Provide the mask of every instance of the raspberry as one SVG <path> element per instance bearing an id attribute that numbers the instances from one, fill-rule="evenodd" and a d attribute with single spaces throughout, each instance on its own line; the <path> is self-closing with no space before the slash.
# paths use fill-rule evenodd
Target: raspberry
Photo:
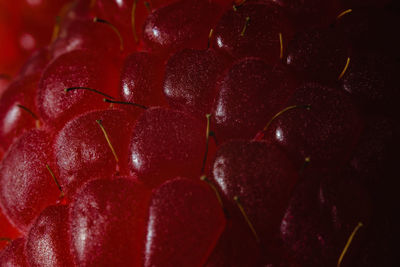
<path id="1" fill-rule="evenodd" d="M 398 240 L 397 197 L 397 154 L 400 148 L 399 116 L 396 108 L 400 98 L 398 82 L 399 37 L 392 32 L 399 19 L 399 5 L 393 0 L 126 0 L 84 0 L 14 1 L 0 0 L 0 266 L 234 266 L 304 267 L 315 266 L 395 266 Z"/>

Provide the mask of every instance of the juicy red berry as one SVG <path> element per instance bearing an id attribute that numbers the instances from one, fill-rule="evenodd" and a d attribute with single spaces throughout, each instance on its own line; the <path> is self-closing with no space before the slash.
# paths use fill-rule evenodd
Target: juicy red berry
<path id="1" fill-rule="evenodd" d="M 130 145 L 130 154 L 129 163 L 132 172 L 137 174 L 141 180 L 148 184 L 153 185 L 177 176 L 182 176 L 199 178 L 206 144 L 206 135 L 205 118 L 203 123 L 185 113 L 165 108 L 151 108 L 144 112 L 139 118 L 135 126 Z"/>
<path id="2" fill-rule="evenodd" d="M 189 266 L 195 263 L 199 266 L 203 266 L 216 243 L 225 226 L 225 219 L 224 214 L 215 194 L 212 190 L 205 182 L 182 178 L 176 178 L 163 184 L 153 192 L 150 204 L 149 215 L 147 226 L 147 234 L 144 257 L 144 266 Z"/>
<path id="3" fill-rule="evenodd" d="M 272 4 L 245 4 L 236 10 L 230 9 L 224 14 L 216 27 L 212 36 L 212 44 L 216 49 L 227 53 L 236 58 L 240 58 L 250 56 L 259 57 L 265 59 L 268 63 L 272 64 L 280 60 L 282 51 L 279 33 L 282 37 L 282 48 L 286 48 L 286 43 L 290 40 L 291 28 L 289 21 L 278 5 Z"/>
<path id="4" fill-rule="evenodd" d="M 210 31 L 214 26 L 218 17 L 219 10 L 218 6 L 206 0 L 182 0 L 156 10 L 148 16 L 145 22 L 143 30 L 143 35 L 144 41 L 149 48 L 155 51 L 166 52 L 170 52 L 189 47 L 196 48 L 207 48 L 207 39 Z"/>
<path id="5" fill-rule="evenodd" d="M 121 81 L 119 89 L 119 94 L 124 101 L 147 106 L 157 106 L 164 105 L 166 101 L 164 96 L 162 93 L 162 85 L 164 74 L 165 64 L 162 58 L 150 53 L 144 52 L 135 52 L 125 59 L 125 60 L 121 74 Z"/>
<path id="6" fill-rule="evenodd" d="M 6 216 L 5 216 L 0 207 L 0 237 L 4 238 L 8 238 L 12 239 L 20 236 L 20 232 L 12 225 Z M 0 251 L 6 246 L 8 245 L 8 241 L 6 240 L 0 240 Z"/>
<path id="7" fill-rule="evenodd" d="M 73 197 L 69 213 L 69 222 L 71 246 L 71 251 L 74 256 L 74 263 L 79 266 L 143 266 L 142 261 L 142 249 L 144 242 L 144 232 L 148 206 L 149 192 L 142 185 L 126 179 L 117 179 L 115 180 L 95 180 L 88 183 Z"/>
<path id="8" fill-rule="evenodd" d="M 60 192 L 45 165 L 49 165 L 52 170 L 55 171 L 54 162 L 52 155 L 52 138 L 45 132 L 38 130 L 30 130 L 23 135 L 13 144 L 0 165 L 0 203 L 3 210 L 10 220 L 23 232 L 27 232 L 29 226 L 45 207 L 55 203 L 59 197 Z"/>
<path id="9" fill-rule="evenodd" d="M 117 34 L 109 25 L 91 20 L 87 19 L 83 19 L 81 20 L 74 20 L 61 30 L 57 39 L 51 44 L 50 49 L 53 57 L 56 58 L 65 53 L 81 49 L 89 49 L 98 53 L 114 53 L 117 57 L 119 52 L 122 52 L 120 40 Z"/>
<path id="10" fill-rule="evenodd" d="M 294 90 L 295 86 L 295 82 L 293 76 L 285 69 L 279 66 L 272 67 L 260 60 L 250 58 L 238 62 L 229 69 L 222 80 L 217 86 L 217 94 L 213 106 L 212 113 L 212 117 L 215 127 L 216 136 L 219 141 L 234 138 L 251 138 L 255 136 L 277 112 L 281 110 L 283 106 Z"/>
<path id="11" fill-rule="evenodd" d="M 13 241 L 5 248 L 0 252 L 0 266 L 9 267 L 7 266 L 18 267 L 27 267 L 29 266 L 26 260 L 25 254 L 24 251 L 25 240 L 24 238 L 20 238 Z"/>
<path id="12" fill-rule="evenodd" d="M 334 31 L 329 29 L 315 29 L 304 32 L 297 33 L 293 40 L 290 41 L 287 53 L 286 62 L 287 65 L 299 73 L 304 79 L 308 80 L 324 82 L 332 82 L 337 81 L 346 65 L 347 59 L 349 56 L 347 43 Z"/>
<path id="13" fill-rule="evenodd" d="M 266 133 L 265 139 L 281 146 L 292 158 L 299 167 L 303 165 L 306 158 L 309 158 L 314 164 L 322 164 L 326 166 L 336 166 L 348 160 L 361 132 L 362 122 L 358 112 L 356 108 L 348 94 L 342 90 L 324 86 L 315 84 L 306 84 L 298 89 L 287 103 L 287 107 L 298 107 L 286 111 L 274 119 L 269 126 Z"/>
<path id="14" fill-rule="evenodd" d="M 68 223 L 68 206 L 49 206 L 41 213 L 32 226 L 27 237 L 25 252 L 30 266 L 32 267 L 41 266 L 52 266 L 56 267 L 69 266 L 73 266 L 72 258 L 70 254 L 69 246 Z"/>
<path id="15" fill-rule="evenodd" d="M 40 76 L 36 75 L 32 75 L 30 76 L 22 77 L 13 81 L 1 97 L 0 102 L 0 146 L 6 151 L 11 144 L 24 132 L 37 126 L 37 120 L 40 119 L 29 113 L 33 112 L 37 114 L 35 100 L 32 96 L 36 94 L 38 83 Z"/>
<path id="16" fill-rule="evenodd" d="M 336 265 L 343 250 L 352 232 L 359 223 L 363 223 L 364 229 L 368 223 L 371 212 L 370 200 L 364 189 L 348 176 L 344 173 L 340 173 L 336 171 L 325 171 L 310 169 L 306 173 L 300 183 L 294 191 L 291 200 L 281 224 L 281 232 L 282 238 L 285 244 L 296 258 L 299 263 L 306 266 L 321 266 Z M 357 251 L 360 246 L 362 238 L 366 233 L 363 228 L 355 236 L 345 257 L 342 264 L 345 265 L 349 259 L 357 257 Z"/>
<path id="17" fill-rule="evenodd" d="M 166 66 L 164 85 L 164 93 L 170 105 L 175 108 L 185 111 L 202 118 L 211 111 L 211 106 L 215 97 L 216 83 L 218 79 L 222 74 L 227 64 L 226 60 L 220 56 L 212 49 L 204 50 L 185 49 L 176 53 L 170 57 Z"/>
<path id="18" fill-rule="evenodd" d="M 97 90 L 101 92 L 114 97 L 117 95 L 118 77 L 117 69 L 113 61 L 103 57 L 99 58 L 99 56 L 88 51 L 78 50 L 63 55 L 58 58 L 49 65 L 43 73 L 39 85 L 37 100 L 38 108 L 44 121 L 52 125 L 62 126 L 68 120 L 80 114 L 98 108 L 96 109 L 108 107 L 103 101 L 104 96 L 88 90 L 77 90 L 66 92 L 65 89 L 72 87 L 86 87 Z"/>
<path id="19" fill-rule="evenodd" d="M 54 150 L 56 161 L 60 174 L 59 181 L 65 193 L 73 192 L 81 186 L 85 182 L 92 179 L 110 177 L 116 173 L 127 174 L 128 150 L 129 137 L 132 133 L 134 117 L 126 112 L 121 110 L 107 110 L 103 111 L 95 111 L 84 114 L 68 122 L 57 135 L 54 144 Z M 100 121 L 116 154 L 114 155 L 110 146 L 101 127 L 97 121 Z M 118 163 L 116 157 L 118 158 Z"/>
<path id="20" fill-rule="evenodd" d="M 243 215 L 240 211 L 239 207 L 233 198 L 238 197 L 241 204 L 250 221 L 254 227 L 258 238 L 264 245 L 272 249 L 272 241 L 278 239 L 279 231 L 279 224 L 290 196 L 291 191 L 296 182 L 298 177 L 297 170 L 289 159 L 281 149 L 274 145 L 269 146 L 264 142 L 258 142 L 242 140 L 236 140 L 225 143 L 218 149 L 212 169 L 213 179 L 226 202 L 228 212 L 232 220 L 243 220 Z M 248 227 L 250 225 L 242 224 Z"/>
<path id="21" fill-rule="evenodd" d="M 340 254 L 340 250 L 334 249 L 333 232 L 326 218 L 322 217 L 319 211 L 318 202 L 318 197 L 319 177 L 314 177 L 310 176 L 303 180 L 296 188 L 292 196 L 282 221 L 280 229 L 282 238 L 284 243 L 300 263 L 307 266 L 324 266 L 328 257 L 331 261 L 335 256 Z"/>

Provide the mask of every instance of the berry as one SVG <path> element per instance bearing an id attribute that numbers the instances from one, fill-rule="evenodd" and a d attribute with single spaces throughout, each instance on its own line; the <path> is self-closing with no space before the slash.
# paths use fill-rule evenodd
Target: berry
<path id="1" fill-rule="evenodd" d="M 188 266 L 195 263 L 201 266 L 205 263 L 225 226 L 225 218 L 221 207 L 214 193 L 207 184 L 198 180 L 193 180 L 185 178 L 177 178 L 166 182 L 153 191 L 150 203 L 144 258 L 144 266 L 165 266 L 166 262 L 170 266 Z M 179 244 L 186 244 L 183 247 Z"/>
<path id="2" fill-rule="evenodd" d="M 248 58 L 237 62 L 226 72 L 221 82 L 217 84 L 217 92 L 212 109 L 212 119 L 214 124 L 216 135 L 219 140 L 225 140 L 233 138 L 251 138 L 255 136 L 258 130 L 263 128 L 266 123 L 280 110 L 282 109 L 284 104 L 294 91 L 296 83 L 295 78 L 284 67 L 269 65 L 259 59 Z"/>
<path id="3" fill-rule="evenodd" d="M 121 74 L 121 81 L 119 89 L 119 92 L 121 99 L 127 102 L 136 103 L 147 106 L 160 106 L 165 105 L 165 98 L 161 91 L 164 73 L 164 68 L 165 68 L 163 60 L 159 56 L 144 52 L 136 52 L 127 57 L 125 60 Z"/>
<path id="4" fill-rule="evenodd" d="M 249 57 L 259 57 L 266 60 L 271 64 L 279 61 L 286 43 L 290 39 L 291 31 L 291 27 L 290 23 L 279 6 L 271 4 L 245 4 L 237 8 L 237 10 L 231 9 L 224 14 L 216 26 L 212 36 L 212 43 L 215 48 L 236 58 Z"/>
<path id="5" fill-rule="evenodd" d="M 69 212 L 69 224 L 71 243 L 71 249 L 74 259 L 75 264 L 81 266 L 109 266 L 113 265 L 122 266 L 142 266 L 141 248 L 145 238 L 144 233 L 145 221 L 148 211 L 147 205 L 148 205 L 149 192 L 142 186 L 129 179 L 123 178 L 114 180 L 95 180 L 88 183 L 73 197 Z"/>
<path id="6" fill-rule="evenodd" d="M 397 242 L 399 238 L 397 207 L 397 155 L 400 148 L 399 113 L 396 108 L 399 97 L 397 77 L 400 37 L 393 33 L 399 19 L 399 4 L 393 0 L 51 0 L 0 0 L 0 247 L 0 266 L 224 266 L 228 267 L 395 266 Z"/>
<path id="7" fill-rule="evenodd" d="M 126 145 L 129 141 L 129 137 L 132 133 L 134 117 L 130 118 L 131 115 L 121 110 L 107 110 L 103 111 L 94 111 L 82 115 L 68 122 L 57 135 L 54 144 L 54 153 L 59 172 L 59 182 L 66 194 L 75 191 L 87 181 L 96 178 L 103 178 L 110 177 L 117 173 L 128 174 L 128 150 Z M 121 130 L 121 122 L 125 123 L 123 130 Z"/>
<path id="8" fill-rule="evenodd" d="M 30 266 L 72 266 L 72 259 L 69 248 L 68 231 L 68 206 L 63 206 L 49 206 L 40 214 L 31 228 L 27 237 L 25 252 Z"/>
<path id="9" fill-rule="evenodd" d="M 167 63 L 166 67 L 163 90 L 170 106 L 179 110 L 182 110 L 202 118 L 211 111 L 211 106 L 216 93 L 215 85 L 223 72 L 228 62 L 222 57 L 218 55 L 215 51 L 210 49 L 204 50 L 184 49 L 170 57 Z"/>
<path id="10" fill-rule="evenodd" d="M 55 166 L 51 147 L 52 141 L 52 137 L 42 130 L 33 129 L 27 132 L 23 135 L 13 144 L 1 163 L 0 168 L 0 199 L 1 207 L 9 219 L 23 232 L 27 232 L 30 225 L 45 207 L 54 203 L 59 199 L 60 192 L 52 178 L 48 168 L 55 170 Z"/>
<path id="11" fill-rule="evenodd" d="M 43 73 L 39 84 L 37 96 L 38 109 L 41 116 L 46 123 L 60 127 L 68 120 L 84 112 L 97 108 L 99 109 L 108 107 L 103 101 L 104 96 L 84 89 L 68 91 L 69 88 L 84 87 L 90 88 L 99 91 L 112 97 L 116 97 L 117 93 L 118 77 L 117 69 L 113 60 L 105 58 L 101 60 L 95 54 L 88 51 L 81 50 L 77 50 L 65 54 L 59 57 L 48 66 Z"/>
<path id="12" fill-rule="evenodd" d="M 0 102 L 0 146 L 6 151 L 11 144 L 16 141 L 17 138 L 27 130 L 40 126 L 40 121 L 36 114 L 36 105 L 32 96 L 36 94 L 37 85 L 39 80 L 39 75 L 30 75 L 16 80 L 9 85 L 7 90 L 2 94 Z"/>
<path id="13" fill-rule="evenodd" d="M 152 108 L 145 111 L 138 119 L 136 123 L 130 143 L 129 159 L 130 169 L 132 173 L 136 173 L 143 182 L 154 185 L 179 175 L 185 176 L 191 178 L 199 178 L 201 170 L 204 153 L 206 147 L 205 128 L 202 122 L 197 120 L 189 115 L 179 111 L 165 108 Z"/>
<path id="14" fill-rule="evenodd" d="M 223 197 L 226 201 L 227 208 L 231 220 L 236 220 L 244 215 L 239 212 L 243 209 L 249 221 L 247 221 L 257 242 L 261 241 L 264 246 L 268 246 L 269 242 L 277 238 L 279 231 L 279 224 L 293 187 L 297 183 L 298 174 L 292 163 L 282 150 L 275 146 L 269 146 L 263 142 L 239 140 L 235 140 L 226 143 L 219 148 L 212 168 L 213 180 L 218 187 Z"/>
<path id="15" fill-rule="evenodd" d="M 156 10 L 148 16 L 144 24 L 143 33 L 143 38 L 146 45 L 152 50 L 166 53 L 180 49 L 189 47 L 200 48 L 206 48 L 207 44 L 207 37 L 211 29 L 217 21 L 219 10 L 218 6 L 205 0 L 182 0 Z"/>
<path id="16" fill-rule="evenodd" d="M 27 267 L 29 266 L 26 259 L 24 252 L 24 248 L 25 240 L 24 238 L 19 238 L 14 240 L 13 240 L 9 245 L 0 252 L 0 266 L 4 267 L 8 266 L 23 267 Z"/>

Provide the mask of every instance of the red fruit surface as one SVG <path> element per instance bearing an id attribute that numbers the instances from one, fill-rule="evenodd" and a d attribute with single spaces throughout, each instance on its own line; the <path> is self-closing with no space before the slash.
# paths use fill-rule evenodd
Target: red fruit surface
<path id="1" fill-rule="evenodd" d="M 73 266 L 72 258 L 70 254 L 68 228 L 68 206 L 49 206 L 41 213 L 32 226 L 27 237 L 25 249 L 26 256 L 29 263 L 29 266 L 34 267 L 38 266 L 43 267 Z"/>
<path id="2" fill-rule="evenodd" d="M 162 85 L 164 74 L 165 64 L 162 58 L 153 54 L 145 52 L 137 52 L 132 54 L 125 59 L 121 75 L 121 80 L 119 90 L 120 97 L 125 101 L 147 106 L 158 106 L 165 105 L 166 100 L 162 92 Z"/>
<path id="3" fill-rule="evenodd" d="M 60 192 L 45 165 L 49 165 L 52 170 L 55 171 L 54 162 L 52 155 L 52 137 L 43 131 L 34 129 L 29 131 L 24 134 L 13 144 L 1 163 L 0 168 L 0 205 L 7 217 L 23 232 L 27 232 L 30 225 L 43 209 L 49 205 L 57 202 Z"/>
<path id="4" fill-rule="evenodd" d="M 165 183 L 153 191 L 152 197 L 150 202 L 149 217 L 147 224 L 147 234 L 144 255 L 144 266 L 203 266 L 216 243 L 225 226 L 225 219 L 223 211 L 214 192 L 205 182 L 184 178 L 176 178 Z"/>
<path id="5" fill-rule="evenodd" d="M 0 54 L 0 73 L 15 74 L 22 65 L 25 60 L 29 58 L 30 54 L 48 44 L 51 39 L 56 16 L 59 15 L 62 8 L 69 0 L 40 1 L 31 1 L 25 0 L 10 2 L 12 1 L 2 0 L 0 4 L 0 41 L 1 45 Z"/>
<path id="6" fill-rule="evenodd" d="M 71 244 L 71 251 L 74 256 L 74 263 L 79 266 L 142 266 L 142 249 L 144 242 L 144 231 L 147 214 L 149 194 L 148 190 L 139 184 L 126 179 L 106 180 L 100 180 L 102 179 L 89 182 L 73 197 L 69 213 L 69 220 Z"/>
<path id="7" fill-rule="evenodd" d="M 258 59 L 249 58 L 238 62 L 229 69 L 222 80 L 217 86 L 217 94 L 213 105 L 212 114 L 216 135 L 218 141 L 234 138 L 253 138 L 259 130 L 260 131 L 273 116 L 282 109 L 284 104 L 294 91 L 296 82 L 293 76 L 284 68 L 280 66 L 271 66 Z"/>
<path id="8" fill-rule="evenodd" d="M 5 239 L 9 238 L 12 239 L 16 238 L 20 236 L 20 232 L 10 223 L 8 219 L 3 213 L 1 209 L 0 210 L 0 238 L 5 238 L 4 240 L 0 240 L 0 251 L 6 246 L 8 245 L 8 241 Z"/>
<path id="9" fill-rule="evenodd" d="M 128 146 L 132 132 L 135 117 L 122 110 L 105 110 L 103 111 L 95 111 L 84 114 L 68 122 L 56 136 L 54 144 L 54 153 L 60 176 L 59 181 L 65 193 L 71 193 L 75 191 L 83 184 L 87 181 L 96 178 L 101 178 L 110 177 L 117 173 L 128 174 Z M 118 159 L 117 161 L 98 122 L 99 119 L 105 130 Z"/>
<path id="10" fill-rule="evenodd" d="M 11 80 L 11 79 L 8 75 L 2 74 L 0 74 L 0 99 L 2 95 L 4 91 L 5 91 L 9 84 Z"/>
<path id="11" fill-rule="evenodd" d="M 333 232 L 329 224 L 319 211 L 318 202 L 319 177 L 313 177 L 311 176 L 304 179 L 296 188 L 292 196 L 282 221 L 280 229 L 283 242 L 302 265 L 311 266 L 321 266 L 328 264 L 326 260 L 338 259 L 340 251 L 334 249 Z"/>
<path id="12" fill-rule="evenodd" d="M 88 49 L 96 52 L 97 53 L 109 53 L 111 52 L 118 56 L 118 52 L 122 53 L 121 48 L 121 43 L 119 37 L 115 31 L 108 24 L 93 21 L 93 19 L 72 20 L 68 25 L 61 30 L 57 39 L 50 46 L 50 50 L 54 58 L 55 58 L 65 53 L 81 49 Z M 107 42 L 103 41 L 107 39 Z"/>
<path id="13" fill-rule="evenodd" d="M 337 81 L 346 65 L 347 59 L 349 57 L 348 46 L 343 38 L 333 30 L 329 29 L 313 29 L 302 32 L 298 32 L 294 38 L 290 42 L 287 51 L 286 64 L 298 72 L 300 76 L 307 80 L 326 82 L 333 82 Z"/>
<path id="14" fill-rule="evenodd" d="M 343 266 L 352 266 L 346 264 L 353 258 L 357 260 L 357 251 L 360 247 L 362 239 L 366 233 L 364 229 L 367 227 L 371 214 L 371 208 L 369 196 L 361 186 L 344 173 L 320 170 L 311 169 L 305 173 L 293 194 L 291 200 L 281 224 L 281 232 L 282 238 L 285 244 L 300 263 L 304 266 L 336 266 L 340 256 L 351 234 L 358 223 L 363 223 L 361 231 L 356 233 L 355 237 L 343 259 Z"/>
<path id="15" fill-rule="evenodd" d="M 362 129 L 362 122 L 357 109 L 353 102 L 347 93 L 337 88 L 328 87 L 314 83 L 299 87 L 298 89 L 287 103 L 287 107 L 298 106 L 299 108 L 292 109 L 285 112 L 272 121 L 267 130 L 265 137 L 266 141 L 271 141 L 283 148 L 300 168 L 307 157 L 314 163 L 329 166 L 336 166 L 348 160 Z M 309 105 L 309 109 L 305 108 L 305 105 Z"/>
<path id="16" fill-rule="evenodd" d="M 0 266 L 3 267 L 27 267 L 29 266 L 26 260 L 25 254 L 24 251 L 25 239 L 23 238 L 18 238 L 13 241 L 5 248 L 0 252 Z"/>
<path id="17" fill-rule="evenodd" d="M 18 74 L 20 76 L 36 75 L 41 74 L 41 73 L 47 65 L 51 59 L 47 48 L 42 48 L 42 49 L 35 51 L 30 57 L 24 64 L 20 70 Z"/>
<path id="18" fill-rule="evenodd" d="M 21 106 L 28 109 L 32 112 L 37 113 L 36 108 L 35 100 L 32 96 L 36 94 L 38 83 L 40 76 L 36 75 L 32 75 L 30 76 L 22 77 L 13 81 L 1 97 L 0 102 L 0 146 L 6 151 L 11 144 L 24 132 L 37 126 L 37 118 L 34 118 L 28 111 L 24 110 Z"/>
<path id="19" fill-rule="evenodd" d="M 284 48 L 286 43 L 290 38 L 292 32 L 290 22 L 283 12 L 281 8 L 277 5 L 269 3 L 270 4 L 245 4 L 239 7 L 236 11 L 232 9 L 227 10 L 216 26 L 212 36 L 212 41 L 213 47 L 220 51 L 223 51 L 236 58 L 249 57 L 247 56 L 264 58 L 268 63 L 272 64 L 280 61 L 281 49 L 281 44 L 279 34 L 282 34 Z M 248 22 L 245 21 L 249 18 Z"/>
<path id="20" fill-rule="evenodd" d="M 211 113 L 211 108 L 216 92 L 216 82 L 219 79 L 228 63 L 226 59 L 220 56 L 213 49 L 203 50 L 186 49 L 178 52 L 169 58 L 166 67 L 163 89 L 166 97 L 171 107 L 188 112 L 200 118 L 204 118 L 205 114 Z"/>
<path id="21" fill-rule="evenodd" d="M 203 49 L 207 48 L 207 38 L 211 29 L 213 28 L 219 16 L 220 11 L 218 6 L 206 0 L 182 0 L 156 10 L 148 16 L 144 24 L 143 33 L 143 40 L 149 49 L 161 52 L 166 53 L 189 47 Z"/>
<path id="22" fill-rule="evenodd" d="M 129 161 L 131 172 L 136 173 L 143 182 L 154 185 L 177 176 L 186 176 L 190 178 L 199 178 L 202 166 L 203 158 L 206 146 L 206 135 L 205 118 L 204 123 L 183 112 L 165 108 L 150 108 L 141 115 L 136 123 L 130 144 Z"/>
<path id="23" fill-rule="evenodd" d="M 61 126 L 67 121 L 82 113 L 95 109 L 106 108 L 107 104 L 103 102 L 104 96 L 87 90 L 76 90 L 65 93 L 65 89 L 72 87 L 88 87 L 97 90 L 110 96 L 117 96 L 118 79 L 119 75 L 116 63 L 105 55 L 101 57 L 88 51 L 78 50 L 63 55 L 59 57 L 49 65 L 43 73 L 38 88 L 37 101 L 39 112 L 44 121 L 52 125 Z"/>
<path id="24" fill-rule="evenodd" d="M 212 168 L 213 179 L 226 202 L 226 207 L 232 220 L 243 220 L 242 215 L 237 204 L 234 199 L 236 195 L 254 228 L 260 241 L 267 245 L 278 238 L 279 232 L 279 225 L 292 190 L 298 178 L 298 170 L 294 168 L 293 164 L 281 149 L 276 146 L 269 146 L 264 142 L 259 142 L 243 140 L 236 140 L 225 143 L 218 150 Z"/>

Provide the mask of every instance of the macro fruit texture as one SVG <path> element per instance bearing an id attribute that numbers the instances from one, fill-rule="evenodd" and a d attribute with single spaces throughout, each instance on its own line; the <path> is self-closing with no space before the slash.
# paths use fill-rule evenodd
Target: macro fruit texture
<path id="1" fill-rule="evenodd" d="M 399 4 L 393 0 L 148 0 L 0 0 L 0 266 L 122 266 L 145 267 L 183 266 L 234 267 L 395 266 L 399 236 L 397 208 L 398 152 L 400 148 L 400 117 L 396 106 L 400 100 L 399 73 L 399 36 L 391 31 L 400 21 Z"/>

